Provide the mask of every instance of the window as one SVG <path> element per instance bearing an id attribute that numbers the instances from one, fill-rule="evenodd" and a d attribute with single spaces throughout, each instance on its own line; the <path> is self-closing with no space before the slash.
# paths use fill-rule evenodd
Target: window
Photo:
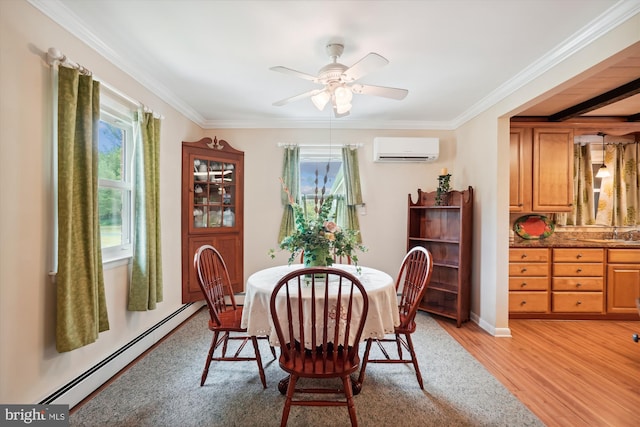
<path id="1" fill-rule="evenodd" d="M 334 210 L 337 199 L 344 198 L 345 191 L 344 180 L 342 169 L 342 159 L 341 150 L 335 148 L 332 150 L 328 147 L 300 147 L 300 193 L 303 208 L 306 216 L 315 214 L 315 204 L 316 195 L 320 198 L 323 186 L 325 190 L 324 198 L 330 195 L 334 195 Z M 342 223 L 341 218 L 338 218 L 336 222 Z"/>
<path id="2" fill-rule="evenodd" d="M 101 113 L 99 127 L 98 205 L 103 263 L 132 256 L 133 180 L 133 150 L 134 140 L 133 111 L 113 98 L 101 92 Z"/>

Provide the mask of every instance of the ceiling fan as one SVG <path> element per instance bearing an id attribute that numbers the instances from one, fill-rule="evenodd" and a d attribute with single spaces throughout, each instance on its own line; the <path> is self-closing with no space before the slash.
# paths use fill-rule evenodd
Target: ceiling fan
<path id="1" fill-rule="evenodd" d="M 270 67 L 271 70 L 280 72 L 302 78 L 324 86 L 323 88 L 313 90 L 275 102 L 273 106 L 281 106 L 305 98 L 310 98 L 316 107 L 322 111 L 330 100 L 336 117 L 343 117 L 349 114 L 351 107 L 352 94 L 374 95 L 399 100 L 405 99 L 409 90 L 388 87 L 358 84 L 355 81 L 372 71 L 389 63 L 387 59 L 373 52 L 368 54 L 350 68 L 336 61 L 343 54 L 344 44 L 331 43 L 326 46 L 326 50 L 332 62 L 320 69 L 317 76 L 312 75 L 281 66 Z"/>

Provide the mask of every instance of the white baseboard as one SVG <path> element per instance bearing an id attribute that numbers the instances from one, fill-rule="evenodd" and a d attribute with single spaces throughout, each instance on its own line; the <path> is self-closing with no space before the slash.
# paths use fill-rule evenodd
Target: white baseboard
<path id="1" fill-rule="evenodd" d="M 203 306 L 205 302 L 197 302 L 185 305 L 140 335 L 82 374 L 71 381 L 43 400 L 38 404 L 65 404 L 72 408 L 79 403 L 129 364 L 186 320 Z"/>

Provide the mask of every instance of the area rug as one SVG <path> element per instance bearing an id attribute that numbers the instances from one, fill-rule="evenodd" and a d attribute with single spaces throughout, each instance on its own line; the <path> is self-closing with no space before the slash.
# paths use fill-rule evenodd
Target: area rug
<path id="1" fill-rule="evenodd" d="M 276 385 L 284 376 L 265 342 L 260 342 L 268 389 L 262 389 L 255 362 L 213 363 L 204 387 L 200 387 L 200 378 L 211 338 L 207 325 L 208 311 L 201 310 L 164 341 L 93 398 L 72 413 L 70 420 L 71 426 L 167 426 L 279 426 L 284 400 Z M 360 426 L 544 426 L 542 422 L 530 411 L 427 314 L 419 311 L 417 318 L 418 327 L 413 336 L 424 381 L 424 390 L 420 389 L 412 367 L 398 364 L 372 364 L 367 367 L 367 375 L 362 392 L 354 398 Z M 350 421 L 345 407 L 292 407 L 288 426 L 349 426 Z"/>

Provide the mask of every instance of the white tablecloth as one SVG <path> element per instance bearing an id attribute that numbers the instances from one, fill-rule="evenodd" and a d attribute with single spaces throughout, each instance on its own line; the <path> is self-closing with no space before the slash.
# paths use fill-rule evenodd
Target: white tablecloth
<path id="1" fill-rule="evenodd" d="M 359 274 L 354 265 L 348 265 L 334 264 L 333 267 L 340 268 L 353 274 L 359 279 L 366 289 L 369 300 L 369 309 L 361 339 L 374 338 L 383 338 L 385 334 L 394 333 L 394 327 L 399 324 L 399 312 L 394 279 L 386 273 L 372 268 L 362 267 Z M 245 289 L 244 305 L 241 326 L 247 328 L 249 335 L 268 336 L 272 345 L 278 345 L 278 341 L 270 314 L 269 304 L 272 291 L 280 278 L 294 270 L 302 268 L 302 264 L 275 266 L 255 273 L 248 278 Z"/>

